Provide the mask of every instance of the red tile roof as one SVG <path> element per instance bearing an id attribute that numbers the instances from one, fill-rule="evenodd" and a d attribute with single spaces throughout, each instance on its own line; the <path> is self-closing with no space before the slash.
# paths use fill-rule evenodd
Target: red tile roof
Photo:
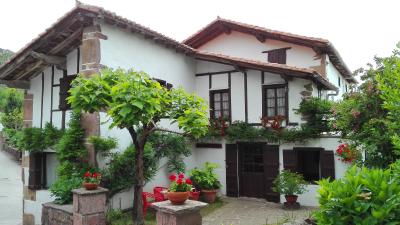
<path id="1" fill-rule="evenodd" d="M 328 54 L 331 61 L 341 74 L 350 82 L 357 83 L 352 74 L 338 52 L 335 48 L 332 43 L 325 39 L 310 37 L 284 32 L 269 29 L 244 23 L 243 23 L 221 18 L 218 18 L 182 42 L 183 43 L 194 48 L 198 48 L 209 41 L 223 33 L 228 33 L 233 30 L 253 35 L 261 41 L 265 41 L 265 39 L 274 39 L 305 46 L 312 48 L 316 51 Z"/>
<path id="2" fill-rule="evenodd" d="M 327 89 L 335 90 L 337 88 L 314 70 L 306 68 L 300 68 L 281 64 L 269 63 L 253 60 L 206 52 L 195 49 L 183 43 L 177 41 L 162 34 L 113 13 L 100 7 L 80 4 L 75 7 L 54 23 L 51 27 L 47 29 L 36 38 L 34 39 L 19 51 L 6 63 L 0 67 L 0 76 L 8 66 L 12 66 L 14 61 L 24 61 L 27 56 L 30 51 L 37 51 L 45 43 L 46 38 L 57 35 L 62 29 L 62 25 L 64 24 L 73 17 L 81 15 L 87 15 L 93 17 L 101 16 L 106 22 L 111 23 L 122 28 L 128 29 L 132 32 L 139 33 L 153 40 L 157 43 L 162 44 L 169 48 L 174 48 L 177 52 L 181 52 L 194 57 L 200 60 L 207 60 L 216 62 L 227 63 L 244 68 L 258 69 L 260 70 L 285 74 L 289 76 L 299 77 L 313 80 L 322 86 Z M 3 74 L 6 79 L 13 79 L 12 74 Z M 32 58 L 24 64 L 30 65 L 27 63 L 32 63 Z M 46 53 L 42 48 L 39 52 Z M 319 41 L 323 41 L 323 39 L 318 39 Z M 265 29 L 256 27 L 252 28 Z"/>

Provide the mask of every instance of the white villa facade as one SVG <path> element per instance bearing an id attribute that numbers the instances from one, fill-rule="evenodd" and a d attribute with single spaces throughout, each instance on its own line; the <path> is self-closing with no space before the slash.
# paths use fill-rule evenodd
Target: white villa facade
<path id="1" fill-rule="evenodd" d="M 195 93 L 210 103 L 210 116 L 217 109 L 215 99 L 227 102 L 220 107 L 229 115 L 231 121 L 242 121 L 256 125 L 260 125 L 260 118 L 269 113 L 265 98 L 274 98 L 279 104 L 272 106 L 272 111 L 287 116 L 287 126 L 296 126 L 305 122 L 294 111 L 304 97 L 311 96 L 339 100 L 341 95 L 349 90 L 351 84 L 356 82 L 338 53 L 329 41 L 270 30 L 219 18 L 186 40 L 181 43 L 98 7 L 83 5 L 78 5 L 20 51 L 8 62 L 0 67 L 0 83 L 26 89 L 25 110 L 25 126 L 43 127 L 47 121 L 60 128 L 64 128 L 69 120 L 70 110 L 64 107 L 61 101 L 65 97 L 64 82 L 79 73 L 89 74 L 104 66 L 145 71 L 155 78 L 164 80 L 176 87 L 182 86 L 186 91 Z M 197 166 L 202 166 L 206 161 L 218 163 L 221 167 L 217 170 L 222 186 L 220 195 L 264 198 L 270 201 L 284 201 L 270 190 L 271 180 L 280 170 L 294 166 L 309 177 L 308 192 L 299 197 L 299 202 L 303 205 L 317 206 L 316 191 L 318 187 L 311 181 L 326 177 L 339 178 L 343 176 L 346 166 L 336 158 L 333 152 L 337 147 L 340 140 L 334 136 L 325 136 L 320 138 L 303 143 L 278 144 L 274 143 L 251 143 L 227 144 L 224 140 L 213 143 L 198 143 L 193 145 L 192 155 L 185 159 L 188 170 Z M 24 224 L 40 224 L 41 212 L 41 204 L 54 200 L 47 189 L 56 178 L 57 159 L 55 154 L 50 149 L 44 158 L 45 169 L 43 183 L 37 187 L 30 185 L 32 160 L 27 152 L 23 157 L 24 191 Z M 109 130 L 108 124 L 101 124 L 107 118 L 103 112 L 83 121 L 83 125 L 88 134 L 114 137 L 118 139 L 120 152 L 131 144 L 128 132 L 117 128 Z M 110 203 L 111 208 L 132 208 L 133 196 L 131 190 L 114 196 Z M 168 186 L 166 167 L 161 163 L 161 169 L 152 181 L 145 186 L 149 191 L 154 186 Z M 259 169 L 247 171 L 243 159 L 245 154 L 253 154 L 254 160 L 262 158 Z M 248 176 L 255 181 L 246 180 Z M 274 96 L 269 96 L 270 91 Z"/>

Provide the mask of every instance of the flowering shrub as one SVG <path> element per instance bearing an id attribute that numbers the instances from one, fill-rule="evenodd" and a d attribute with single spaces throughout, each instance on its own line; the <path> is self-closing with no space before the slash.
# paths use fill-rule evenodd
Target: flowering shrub
<path id="1" fill-rule="evenodd" d="M 170 178 L 171 183 L 169 189 L 169 191 L 174 192 L 186 192 L 191 190 L 192 188 L 192 181 L 188 178 L 185 179 L 185 175 L 182 173 L 178 175 L 178 177 L 174 174 L 170 175 L 169 180 Z"/>
<path id="2" fill-rule="evenodd" d="M 90 183 L 99 184 L 101 180 L 101 174 L 96 172 L 92 173 L 91 174 L 88 170 L 84 175 L 84 182 L 86 183 Z"/>
<path id="3" fill-rule="evenodd" d="M 215 119 L 210 119 L 209 124 L 209 132 L 211 132 L 214 134 L 222 137 L 225 136 L 226 132 L 226 130 L 228 127 L 228 122 L 224 117 L 220 117 Z"/>
<path id="4" fill-rule="evenodd" d="M 281 131 L 283 122 L 286 120 L 286 117 L 281 115 L 276 115 L 278 116 L 271 117 L 267 117 L 265 116 L 261 118 L 261 123 L 263 127 L 267 128 L 269 127 L 276 131 Z"/>
<path id="5" fill-rule="evenodd" d="M 339 160 L 346 163 L 351 163 L 358 158 L 358 153 L 356 149 L 352 148 L 349 144 L 346 143 L 344 144 L 339 145 L 336 151 L 336 154 L 340 157 Z"/>

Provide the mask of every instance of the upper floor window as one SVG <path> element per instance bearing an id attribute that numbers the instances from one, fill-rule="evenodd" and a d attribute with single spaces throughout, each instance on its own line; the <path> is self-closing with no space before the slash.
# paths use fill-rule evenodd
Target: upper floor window
<path id="1" fill-rule="evenodd" d="M 338 77 L 338 86 L 341 87 L 341 79 L 342 78 Z"/>
<path id="2" fill-rule="evenodd" d="M 291 48 L 289 46 L 288 48 L 272 49 L 274 50 L 263 51 L 263 53 L 268 53 L 268 62 L 272 63 L 285 64 L 286 64 L 286 55 L 287 57 L 286 51 Z"/>
<path id="3" fill-rule="evenodd" d="M 277 116 L 284 116 L 287 120 L 288 116 L 288 104 L 287 91 L 287 87 L 286 83 L 281 85 L 267 85 L 263 86 L 263 116 L 270 118 Z"/>
<path id="4" fill-rule="evenodd" d="M 210 108 L 211 112 L 210 117 L 214 119 L 222 117 L 223 118 L 227 120 L 230 120 L 231 116 L 230 103 L 230 98 L 229 89 L 224 89 L 226 90 L 216 90 L 210 91 Z"/>
<path id="5" fill-rule="evenodd" d="M 60 78 L 60 82 L 59 87 L 60 87 L 59 96 L 59 109 L 62 110 L 67 110 L 71 109 L 71 107 L 67 100 L 67 99 L 70 95 L 69 91 L 71 87 L 71 83 L 76 77 L 76 75 L 71 75 L 67 76 Z"/>

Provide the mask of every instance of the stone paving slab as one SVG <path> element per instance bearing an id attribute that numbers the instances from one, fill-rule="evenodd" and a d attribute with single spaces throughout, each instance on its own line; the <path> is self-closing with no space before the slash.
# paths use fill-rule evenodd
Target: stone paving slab
<path id="1" fill-rule="evenodd" d="M 6 152 L 0 150 L 0 225 L 18 225 L 22 223 L 22 193 L 21 168 L 19 164 L 14 161 L 13 157 Z"/>
<path id="2" fill-rule="evenodd" d="M 222 207 L 211 213 L 203 218 L 203 225 L 263 225 L 267 224 L 270 225 L 281 224 L 287 220 L 295 220 L 308 218 L 311 212 L 317 209 L 316 207 L 306 207 L 302 206 L 299 210 L 286 210 L 282 209 L 282 204 L 273 203 L 258 199 L 244 198 L 223 198 L 223 201 L 227 203 Z"/>

